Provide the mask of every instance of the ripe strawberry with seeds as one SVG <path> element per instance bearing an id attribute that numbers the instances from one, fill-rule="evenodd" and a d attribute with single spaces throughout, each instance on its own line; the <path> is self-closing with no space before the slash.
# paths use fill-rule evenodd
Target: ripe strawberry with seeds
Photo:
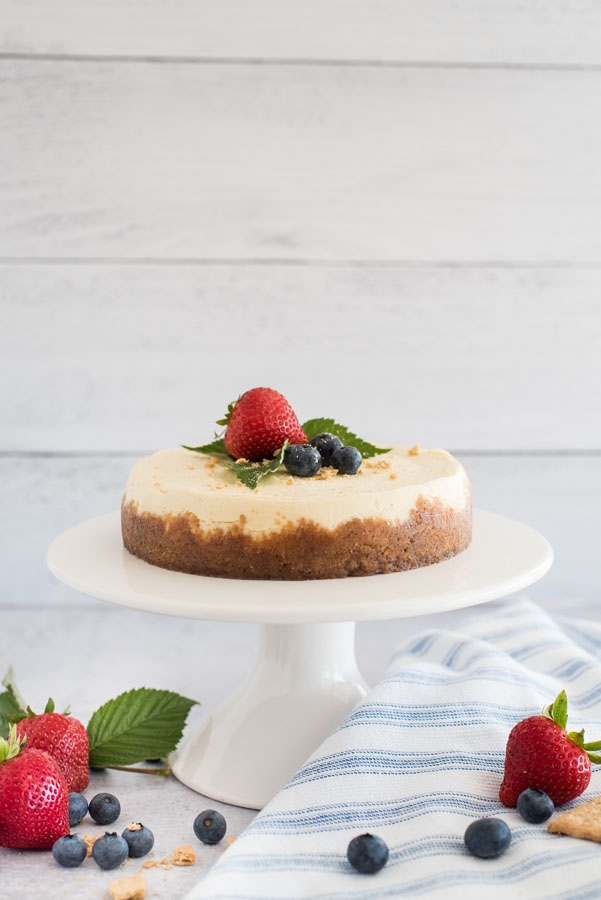
<path id="1" fill-rule="evenodd" d="M 28 709 L 28 716 L 18 722 L 18 733 L 27 738 L 27 748 L 45 751 L 55 759 L 64 775 L 69 792 L 82 792 L 89 784 L 89 741 L 86 729 L 80 721 L 68 715 L 54 712 L 54 703 L 50 700 L 44 714 L 36 715 Z"/>
<path id="2" fill-rule="evenodd" d="M 515 807 L 521 792 L 531 787 L 544 791 L 553 801 L 555 805 L 560 805 L 580 795 L 588 786 L 591 776 L 591 762 L 601 763 L 601 757 L 589 751 L 601 749 L 601 742 L 584 743 L 584 731 L 567 733 L 567 697 L 563 690 L 551 705 L 545 707 L 541 715 L 529 717 L 516 724 L 509 734 L 506 750 L 504 777 L 499 792 L 499 797 L 504 806 Z"/>
<path id="3" fill-rule="evenodd" d="M 68 790 L 64 777 L 56 761 L 44 751 L 26 748 L 23 739 L 17 734 L 17 727 L 13 725 L 10 729 L 8 741 L 0 737 L 0 846 L 23 849 L 50 849 L 56 840 L 69 833 Z"/>
<path id="4" fill-rule="evenodd" d="M 273 389 L 260 387 L 249 390 L 234 403 L 229 405 L 226 417 L 217 423 L 227 425 L 224 439 L 225 447 L 229 454 L 235 458 L 244 458 L 251 462 L 271 459 L 287 440 L 292 444 L 307 444 L 307 438 L 294 412 L 285 397 Z"/>

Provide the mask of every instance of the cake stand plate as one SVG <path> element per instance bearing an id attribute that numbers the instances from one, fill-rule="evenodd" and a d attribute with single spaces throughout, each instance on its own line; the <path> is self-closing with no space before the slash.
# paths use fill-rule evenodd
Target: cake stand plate
<path id="1" fill-rule="evenodd" d="M 539 532 L 519 522 L 487 511 L 474 510 L 473 539 L 469 548 L 449 561 L 406 572 L 354 578 L 296 582 L 239 580 L 190 575 L 156 568 L 129 554 L 122 545 L 119 513 L 111 513 L 85 522 L 63 533 L 51 544 L 46 561 L 56 577 L 77 591 L 109 602 L 139 610 L 191 618 L 263 624 L 258 663 L 247 684 L 221 708 L 186 733 L 171 759 L 173 772 L 184 784 L 213 799 L 260 810 L 364 695 L 367 688 L 356 666 L 354 643 L 355 622 L 362 620 L 393 619 L 451 610 L 492 600 L 525 588 L 546 574 L 553 560 L 551 545 Z"/>

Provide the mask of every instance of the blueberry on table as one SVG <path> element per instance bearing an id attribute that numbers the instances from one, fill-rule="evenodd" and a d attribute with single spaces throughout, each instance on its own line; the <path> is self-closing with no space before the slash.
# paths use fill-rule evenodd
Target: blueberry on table
<path id="1" fill-rule="evenodd" d="M 471 823 L 466 830 L 464 836 L 464 842 L 469 852 L 481 858 L 492 858 L 500 856 L 509 846 L 511 839 L 511 830 L 505 822 L 497 818 L 482 818 Z"/>
<path id="2" fill-rule="evenodd" d="M 151 830 L 140 823 L 132 823 L 122 832 L 122 836 L 128 844 L 129 852 L 129 856 L 133 858 L 138 858 L 143 856 L 150 852 L 154 844 L 154 836 Z"/>
<path id="3" fill-rule="evenodd" d="M 362 456 L 359 450 L 351 446 L 343 446 L 334 451 L 331 458 L 331 465 L 338 470 L 339 474 L 347 474 L 351 475 L 356 474 L 362 462 Z"/>
<path id="4" fill-rule="evenodd" d="M 322 459 L 318 450 L 309 444 L 295 444 L 288 447 L 285 452 L 283 461 L 286 468 L 292 475 L 303 477 L 309 477 L 315 475 L 320 470 L 322 463 Z"/>
<path id="5" fill-rule="evenodd" d="M 79 824 L 86 815 L 88 811 L 88 803 L 83 794 L 75 792 L 69 792 L 69 824 L 71 828 Z"/>
<path id="6" fill-rule="evenodd" d="M 103 792 L 96 795 L 89 801 L 89 813 L 91 817 L 97 824 L 104 825 L 110 824 L 117 820 L 121 812 L 120 801 L 112 794 Z"/>
<path id="7" fill-rule="evenodd" d="M 202 842 L 206 844 L 216 844 L 223 838 L 226 832 L 227 826 L 225 818 L 217 811 L 211 809 L 207 809 L 199 814 L 195 819 L 193 825 L 194 832 L 197 838 Z"/>
<path id="8" fill-rule="evenodd" d="M 67 867 L 76 867 L 80 865 L 87 856 L 87 847 L 83 840 L 77 836 L 70 834 L 60 838 L 53 844 L 52 853 L 55 860 L 60 866 Z"/>
<path id="9" fill-rule="evenodd" d="M 373 874 L 381 870 L 389 859 L 389 852 L 387 844 L 379 837 L 366 833 L 353 838 L 350 842 L 347 849 L 347 857 L 350 864 L 359 872 L 363 874 Z"/>
<path id="10" fill-rule="evenodd" d="M 115 833 L 105 833 L 94 842 L 92 849 L 92 856 L 99 867 L 105 870 L 113 869 L 119 866 L 128 858 L 129 848 L 126 840 Z"/>
<path id="11" fill-rule="evenodd" d="M 524 820 L 530 823 L 539 824 L 549 819 L 553 813 L 555 807 L 552 799 L 543 790 L 530 788 L 521 792 L 517 800 L 517 810 Z"/>
<path id="12" fill-rule="evenodd" d="M 332 453 L 342 446 L 342 442 L 335 434 L 327 433 L 321 433 L 312 438 L 309 443 L 318 450 L 322 459 L 322 466 L 330 466 Z"/>

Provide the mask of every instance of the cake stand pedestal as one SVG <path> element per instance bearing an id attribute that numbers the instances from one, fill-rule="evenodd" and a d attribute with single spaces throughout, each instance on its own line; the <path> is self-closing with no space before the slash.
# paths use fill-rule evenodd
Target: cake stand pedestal
<path id="1" fill-rule="evenodd" d="M 355 621 L 393 619 L 457 609 L 499 598 L 524 588 L 541 578 L 552 565 L 553 553 L 546 539 L 532 528 L 511 519 L 485 511 L 474 510 L 473 540 L 468 550 L 442 563 L 407 572 L 357 578 L 294 582 L 221 579 L 167 571 L 148 564 L 130 555 L 122 546 L 119 513 L 113 513 L 84 522 L 60 535 L 48 549 L 48 565 L 55 576 L 72 588 L 96 598 L 135 609 L 190 618 L 263 624 L 257 665 L 247 684 L 224 706 L 187 731 L 171 759 L 173 772 L 184 784 L 213 799 L 260 810 L 367 692 L 356 663 L 354 643 Z"/>

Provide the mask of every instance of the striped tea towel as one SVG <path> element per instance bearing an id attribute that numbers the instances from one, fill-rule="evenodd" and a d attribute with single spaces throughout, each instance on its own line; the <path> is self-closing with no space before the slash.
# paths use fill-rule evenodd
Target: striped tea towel
<path id="1" fill-rule="evenodd" d="M 513 897 L 558 900 L 601 898 L 601 844 L 548 834 L 544 825 L 530 825 L 498 801 L 507 733 L 519 719 L 537 713 L 565 687 L 568 697 L 571 729 L 585 726 L 588 740 L 601 739 L 601 624 L 551 616 L 525 599 L 513 599 L 483 610 L 461 633 L 434 629 L 420 634 L 394 654 L 388 676 L 379 684 L 304 765 L 189 895 L 187 900 L 302 900 L 341 900 L 419 897 L 506 900 Z M 512 845 L 502 857 L 488 861 L 471 857 L 463 846 L 463 834 L 471 820 L 485 816 L 500 816 L 512 827 Z M 390 848 L 389 863 L 377 875 L 359 875 L 346 862 L 346 848 L 350 838 L 365 831 L 381 836 Z M 597 766 L 584 800 L 601 793 L 601 766 Z"/>

